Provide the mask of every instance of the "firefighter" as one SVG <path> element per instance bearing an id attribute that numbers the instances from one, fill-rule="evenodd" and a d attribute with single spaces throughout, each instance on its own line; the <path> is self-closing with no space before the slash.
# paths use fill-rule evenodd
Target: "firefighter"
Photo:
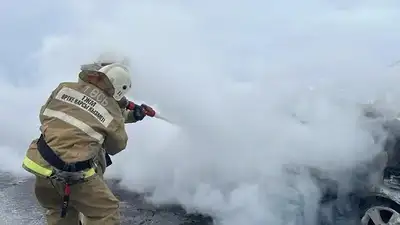
<path id="1" fill-rule="evenodd" d="M 41 125 L 39 138 L 32 141 L 23 160 L 23 168 L 36 176 L 34 191 L 37 199 L 41 206 L 47 210 L 46 217 L 48 225 L 67 225 L 79 224 L 79 213 L 84 215 L 86 225 L 102 224 L 107 225 L 120 225 L 119 201 L 113 194 L 103 179 L 103 174 L 110 161 L 108 155 L 116 155 L 127 147 L 128 138 L 125 128 L 125 123 L 134 123 L 143 119 L 146 115 L 145 111 L 142 106 L 136 104 L 131 111 L 121 107 L 120 101 L 126 101 L 125 97 L 132 85 L 128 61 L 106 59 L 101 55 L 98 60 L 94 63 L 81 66 L 78 82 L 63 82 L 56 87 L 40 110 L 39 116 Z"/>

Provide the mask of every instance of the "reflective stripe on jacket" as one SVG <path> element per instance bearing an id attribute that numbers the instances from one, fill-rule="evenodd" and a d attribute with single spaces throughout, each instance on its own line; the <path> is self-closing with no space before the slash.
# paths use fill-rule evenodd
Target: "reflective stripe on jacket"
<path id="1" fill-rule="evenodd" d="M 69 163 L 91 159 L 95 159 L 99 163 L 101 167 L 105 167 L 105 148 L 110 155 L 116 154 L 126 148 L 128 137 L 124 127 L 125 120 L 122 112 L 117 102 L 108 94 L 92 84 L 80 80 L 79 82 L 75 82 L 61 83 L 52 93 L 45 104 L 41 108 L 39 117 L 41 124 L 40 129 L 45 138 L 45 141 L 64 162 Z M 23 161 L 23 168 L 34 174 L 47 177 L 52 173 L 52 168 L 41 156 L 37 149 L 36 140 L 33 140 L 27 151 L 25 159 Z M 90 169 L 84 173 L 88 176 L 94 174 L 94 169 Z"/>

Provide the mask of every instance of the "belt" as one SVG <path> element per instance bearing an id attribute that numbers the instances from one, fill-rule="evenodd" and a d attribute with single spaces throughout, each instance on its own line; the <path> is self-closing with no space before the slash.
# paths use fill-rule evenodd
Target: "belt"
<path id="1" fill-rule="evenodd" d="M 38 150 L 40 154 L 43 158 L 46 161 L 52 166 L 62 171 L 71 172 L 77 172 L 92 168 L 91 161 L 92 160 L 88 160 L 71 163 L 67 163 L 65 162 L 59 157 L 56 154 L 48 145 L 44 139 L 43 135 L 41 135 L 38 140 L 37 142 Z"/>

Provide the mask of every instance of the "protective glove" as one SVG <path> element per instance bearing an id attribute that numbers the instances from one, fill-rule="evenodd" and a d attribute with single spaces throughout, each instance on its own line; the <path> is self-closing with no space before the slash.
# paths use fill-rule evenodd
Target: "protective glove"
<path id="1" fill-rule="evenodd" d="M 143 120 L 143 119 L 146 115 L 146 110 L 143 106 L 137 105 L 135 103 L 135 105 L 132 110 L 133 116 L 133 117 L 136 121 L 140 121 Z"/>
<path id="2" fill-rule="evenodd" d="M 146 104 L 138 105 L 133 102 L 128 100 L 126 97 L 122 97 L 122 98 L 118 103 L 121 109 L 131 111 L 133 115 L 133 118 L 137 121 L 141 120 L 146 116 L 154 117 L 156 113 L 154 109 Z"/>

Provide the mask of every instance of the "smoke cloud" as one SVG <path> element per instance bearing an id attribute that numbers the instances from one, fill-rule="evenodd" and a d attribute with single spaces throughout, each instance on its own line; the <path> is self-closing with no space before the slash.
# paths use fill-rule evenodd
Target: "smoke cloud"
<path id="1" fill-rule="evenodd" d="M 34 2 L 41 6 L 30 6 L 28 2 L 15 1 L 4 4 L 0 16 L 3 27 L 0 62 L 1 111 L 2 121 L 0 149 L 6 159 L 0 163 L 3 169 L 18 174 L 27 175 L 20 167 L 24 153 L 30 141 L 38 135 L 38 110 L 59 82 L 77 80 L 79 65 L 90 62 L 101 52 L 110 50 L 123 53 L 130 57 L 133 68 L 133 89 L 128 97 L 154 106 L 174 124 L 154 119 L 146 119 L 140 123 L 127 125 L 130 138 L 128 149 L 113 158 L 115 162 L 105 175 L 111 178 L 120 178 L 124 186 L 130 190 L 153 193 L 150 200 L 156 203 L 180 203 L 188 209 L 213 214 L 222 225 L 238 225 L 279 224 L 285 219 L 294 217 L 297 211 L 291 208 L 293 202 L 305 208 L 305 224 L 314 224 L 320 191 L 306 172 L 295 176 L 285 172 L 288 167 L 312 167 L 329 172 L 348 169 L 371 158 L 382 147 L 373 143 L 371 135 L 360 115 L 360 104 L 378 99 L 391 113 L 399 110 L 398 97 L 399 68 L 386 66 L 400 58 L 399 31 L 397 22 L 400 18 L 400 3 L 396 1 L 270 1 L 249 0 L 245 1 L 113 1 L 78 1 L 72 0 L 64 3 L 47 1 Z"/>

